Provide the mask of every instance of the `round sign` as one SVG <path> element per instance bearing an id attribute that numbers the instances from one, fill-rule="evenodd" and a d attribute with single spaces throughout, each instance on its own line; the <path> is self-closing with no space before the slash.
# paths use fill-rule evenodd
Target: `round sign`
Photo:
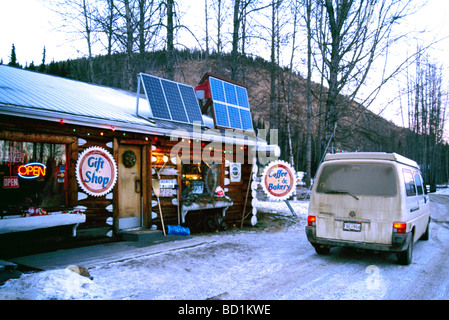
<path id="1" fill-rule="evenodd" d="M 262 177 L 262 187 L 264 191 L 270 199 L 279 201 L 288 199 L 292 194 L 295 190 L 296 186 L 296 179 L 295 170 L 287 163 L 281 160 L 272 162 L 265 167 Z"/>
<path id="2" fill-rule="evenodd" d="M 117 180 L 117 169 L 116 164 L 112 155 L 104 149 L 99 147 L 89 147 L 78 158 L 76 169 L 76 174 L 79 185 L 87 194 L 94 196 L 102 196 L 110 192 L 113 188 Z"/>

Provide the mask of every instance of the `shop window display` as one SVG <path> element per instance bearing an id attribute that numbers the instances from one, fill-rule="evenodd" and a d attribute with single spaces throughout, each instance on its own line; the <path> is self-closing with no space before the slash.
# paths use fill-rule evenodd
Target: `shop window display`
<path id="1" fill-rule="evenodd" d="M 28 142 L 0 140 L 0 178 L 2 182 L 2 187 L 0 193 L 0 216 L 19 215 L 24 215 L 29 214 L 31 208 L 34 214 L 41 213 L 51 210 L 58 210 L 66 205 L 66 146 L 63 144 L 57 144 L 34 142 Z"/>
<path id="2" fill-rule="evenodd" d="M 210 165 L 203 162 L 199 164 L 183 164 L 182 169 L 182 198 L 186 203 L 198 199 L 210 199 L 214 197 L 216 188 L 220 183 L 221 169 L 221 165 L 217 164 L 212 164 Z"/>

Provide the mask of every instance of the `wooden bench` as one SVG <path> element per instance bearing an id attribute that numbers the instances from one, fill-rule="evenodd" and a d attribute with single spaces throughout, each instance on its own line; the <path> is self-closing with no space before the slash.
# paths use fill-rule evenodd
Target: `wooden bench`
<path id="1" fill-rule="evenodd" d="M 55 227 L 67 225 L 73 225 L 72 232 L 72 236 L 76 238 L 76 230 L 79 224 L 85 222 L 86 218 L 85 214 L 48 214 L 50 215 L 33 216 L 29 217 L 15 216 L 4 216 L 0 221 L 0 234 L 27 231 L 31 230 Z"/>

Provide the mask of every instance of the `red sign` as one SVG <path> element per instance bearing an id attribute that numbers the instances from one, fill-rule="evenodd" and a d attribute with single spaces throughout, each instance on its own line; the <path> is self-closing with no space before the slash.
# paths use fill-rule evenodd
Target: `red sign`
<path id="1" fill-rule="evenodd" d="M 78 183 L 83 190 L 90 195 L 95 196 L 102 196 L 112 191 L 113 188 L 117 180 L 117 169 L 115 161 L 112 155 L 104 149 L 99 147 L 89 147 L 79 156 L 77 163 L 76 171 Z"/>
<path id="2" fill-rule="evenodd" d="M 8 189 L 19 188 L 19 184 L 18 177 L 16 176 L 4 176 L 3 179 L 3 187 L 4 189 Z"/>
<path id="3" fill-rule="evenodd" d="M 283 161 L 274 161 L 269 164 L 264 170 L 262 178 L 262 187 L 265 192 L 270 199 L 275 200 L 286 200 L 292 195 L 295 190 L 296 184 L 296 177 L 295 170 L 287 163 Z"/>

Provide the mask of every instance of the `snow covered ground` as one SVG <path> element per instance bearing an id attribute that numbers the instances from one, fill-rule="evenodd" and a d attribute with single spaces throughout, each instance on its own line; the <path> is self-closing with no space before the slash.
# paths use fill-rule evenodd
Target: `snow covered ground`
<path id="1" fill-rule="evenodd" d="M 116 262 L 101 262 L 88 270 L 93 280 L 84 277 L 68 269 L 53 270 L 23 274 L 20 278 L 7 281 L 0 289 L 0 300 L 11 299 L 42 300 L 115 299 L 204 299 L 219 294 L 227 290 L 234 275 L 248 272 L 248 279 L 252 276 L 252 272 L 257 272 L 266 266 L 266 259 L 270 252 L 266 253 L 257 259 L 253 259 L 245 254 L 245 247 L 249 244 L 264 248 L 266 241 L 279 241 L 268 233 L 257 231 L 233 229 L 235 230 L 214 234 L 194 235 L 195 241 L 191 246 L 189 240 L 182 240 L 186 246 L 170 250 L 170 244 L 163 244 L 168 250 L 154 254 L 154 249 L 148 256 L 142 255 L 135 259 L 129 259 L 128 255 L 115 257 Z M 290 211 L 284 202 L 262 202 L 258 205 L 266 212 L 276 213 L 270 218 L 275 220 L 273 226 L 279 230 L 286 220 L 293 219 Z M 296 230 L 300 224 L 296 221 L 304 221 L 307 214 L 308 202 L 290 202 L 298 217 L 288 229 Z M 249 261 L 235 265 L 235 260 L 229 257 L 234 254 Z M 210 275 L 214 276 L 214 288 L 208 285 Z M 238 241 L 239 247 L 229 250 L 233 241 Z M 243 285 L 237 278 L 238 282 L 233 284 L 234 288 Z M 215 284 L 222 283 L 222 289 Z M 270 269 L 277 267 L 275 263 Z"/>
<path id="2" fill-rule="evenodd" d="M 132 300 L 198 300 L 211 299 L 234 300 L 266 299 L 270 300 L 327 299 L 449 299 L 449 273 L 447 269 L 449 232 L 447 217 L 449 198 L 445 196 L 444 202 L 436 203 L 434 207 L 440 212 L 438 221 L 432 224 L 431 240 L 415 245 L 414 262 L 411 266 L 398 266 L 393 253 L 365 254 L 338 248 L 328 256 L 318 256 L 308 242 L 304 232 L 308 207 L 308 202 L 290 202 L 298 217 L 293 216 L 284 202 L 259 202 L 258 209 L 264 212 L 258 216 L 261 226 L 256 228 L 234 229 L 220 233 L 195 235 L 190 239 L 182 240 L 182 245 L 171 243 L 158 244 L 147 249 L 140 248 L 139 255 L 134 257 L 117 255 L 114 261 L 97 261 L 91 266 L 86 266 L 93 280 L 79 275 L 71 270 L 63 269 L 24 274 L 18 279 L 7 281 L 0 289 L 0 299 L 61 300 L 97 299 Z M 437 192 L 449 196 L 449 188 Z"/>

